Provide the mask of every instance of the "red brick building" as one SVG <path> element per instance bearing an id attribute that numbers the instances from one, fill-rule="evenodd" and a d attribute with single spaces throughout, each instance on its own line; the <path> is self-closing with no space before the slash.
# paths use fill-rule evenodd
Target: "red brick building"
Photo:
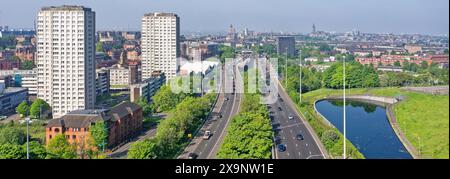
<path id="1" fill-rule="evenodd" d="M 112 148 L 140 134 L 142 130 L 143 115 L 142 108 L 136 104 L 128 102 L 124 102 L 108 110 L 84 110 L 74 111 L 60 118 L 53 119 L 46 125 L 46 143 L 48 143 L 55 135 L 64 134 L 69 143 L 74 144 L 79 144 L 86 143 L 89 136 L 89 127 L 99 121 L 104 121 L 108 129 L 108 148 Z"/>

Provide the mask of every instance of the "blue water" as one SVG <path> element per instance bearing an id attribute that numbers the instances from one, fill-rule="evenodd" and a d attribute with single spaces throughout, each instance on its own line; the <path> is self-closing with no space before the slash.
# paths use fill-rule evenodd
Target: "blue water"
<path id="1" fill-rule="evenodd" d="M 363 102 L 346 100 L 346 113 L 346 133 L 347 137 L 358 149 L 364 156 L 365 158 L 372 159 L 411 159 L 412 157 L 408 152 L 396 135 L 389 122 L 386 113 L 386 109 L 383 107 Z M 343 134 L 343 107 L 342 100 L 324 100 L 316 103 L 317 110 L 335 126 Z"/>

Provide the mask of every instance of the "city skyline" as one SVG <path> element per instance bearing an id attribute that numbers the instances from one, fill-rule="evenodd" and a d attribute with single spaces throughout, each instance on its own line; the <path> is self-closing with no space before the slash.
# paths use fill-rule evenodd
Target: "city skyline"
<path id="1" fill-rule="evenodd" d="M 315 2 L 310 0 L 297 1 L 291 0 L 284 0 L 280 2 L 273 2 L 267 1 L 262 4 L 255 0 L 249 0 L 239 3 L 235 0 L 227 1 L 207 2 L 203 0 L 195 0 L 187 2 L 178 0 L 164 1 L 157 0 L 149 2 L 138 0 L 126 1 L 115 0 L 106 2 L 101 0 L 93 2 L 85 0 L 74 1 L 61 0 L 63 1 L 48 0 L 27 2 L 27 7 L 20 6 L 26 2 L 22 0 L 4 2 L 0 10 L 0 25 L 15 28 L 32 28 L 34 21 L 33 17 L 42 6 L 81 5 L 91 8 L 97 12 L 97 30 L 140 30 L 140 20 L 145 13 L 154 12 L 170 12 L 178 14 L 181 18 L 181 32 L 185 33 L 194 32 L 209 32 L 214 33 L 225 32 L 231 23 L 240 31 L 246 28 L 257 31 L 266 32 L 292 32 L 307 33 L 312 31 L 312 24 L 316 25 L 317 30 L 333 32 L 346 32 L 356 29 L 363 32 L 378 33 L 412 34 L 414 33 L 434 35 L 448 35 L 449 28 L 448 9 L 448 0 L 438 0 L 431 2 L 423 0 L 417 0 L 411 1 L 401 0 L 393 2 L 384 0 L 380 1 L 371 0 L 360 4 L 356 0 L 330 1 Z M 6 14 L 17 14 L 19 6 L 21 16 Z M 107 3 L 110 8 L 102 8 Z M 117 13 L 118 9 L 122 13 Z M 298 19 L 299 23 L 295 23 Z"/>

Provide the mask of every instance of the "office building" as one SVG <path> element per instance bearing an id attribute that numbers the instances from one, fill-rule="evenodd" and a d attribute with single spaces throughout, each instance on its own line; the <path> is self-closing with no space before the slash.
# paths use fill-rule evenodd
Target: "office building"
<path id="1" fill-rule="evenodd" d="M 285 36 L 281 36 L 283 37 L 278 37 L 277 42 L 277 49 L 278 55 L 286 55 L 286 52 L 288 56 L 293 57 L 296 55 L 295 42 L 295 37 Z"/>

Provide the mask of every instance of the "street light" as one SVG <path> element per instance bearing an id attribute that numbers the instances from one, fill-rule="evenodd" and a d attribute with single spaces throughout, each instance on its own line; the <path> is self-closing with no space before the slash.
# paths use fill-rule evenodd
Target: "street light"
<path id="1" fill-rule="evenodd" d="M 29 124 L 30 118 L 28 117 L 26 117 L 25 120 L 27 128 L 27 135 L 26 140 L 27 146 L 26 144 L 27 149 L 26 154 L 27 152 L 26 156 L 28 160 L 29 158 Z"/>
<path id="2" fill-rule="evenodd" d="M 301 50 L 299 52 L 300 59 L 299 57 L 299 61 L 300 77 L 300 90 L 299 88 L 300 93 L 299 100 L 301 106 L 302 100 L 302 67 L 301 69 L 302 65 Z"/>
<path id="3" fill-rule="evenodd" d="M 343 147 L 343 157 L 344 159 L 348 158 L 346 156 L 346 76 L 345 69 L 346 71 L 345 64 L 346 58 L 344 55 L 343 62 L 343 132 L 344 136 Z"/>

